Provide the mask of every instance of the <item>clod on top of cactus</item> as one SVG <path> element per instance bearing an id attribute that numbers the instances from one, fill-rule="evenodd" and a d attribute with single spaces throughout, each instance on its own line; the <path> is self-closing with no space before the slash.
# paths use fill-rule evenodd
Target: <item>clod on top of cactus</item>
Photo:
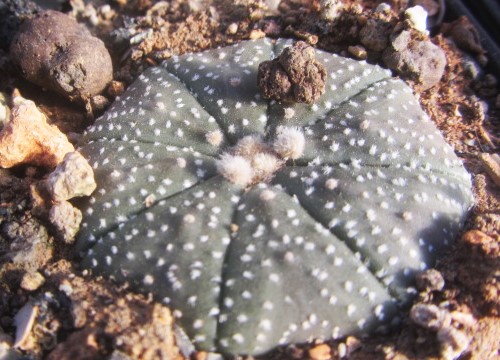
<path id="1" fill-rule="evenodd" d="M 84 218 L 77 245 L 85 267 L 122 283 L 127 282 L 138 291 L 150 293 L 171 308 L 179 323 L 198 349 L 233 354 L 260 354 L 280 345 L 377 331 L 393 323 L 400 313 L 400 306 L 412 299 L 414 273 L 431 265 L 439 251 L 452 242 L 472 201 L 469 175 L 413 96 L 409 87 L 382 68 L 316 50 L 316 57 L 327 69 L 326 92 L 313 104 L 286 104 L 262 100 L 256 82 L 258 65 L 280 54 L 290 41 L 262 39 L 204 52 L 176 57 L 143 73 L 89 130 L 81 151 L 94 167 L 99 189 L 83 205 Z"/>

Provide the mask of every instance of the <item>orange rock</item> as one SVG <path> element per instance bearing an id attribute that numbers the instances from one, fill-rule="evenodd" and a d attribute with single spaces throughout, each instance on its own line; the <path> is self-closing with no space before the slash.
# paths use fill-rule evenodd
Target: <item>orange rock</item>
<path id="1" fill-rule="evenodd" d="M 326 344 L 319 344 L 309 350 L 309 357 L 313 360 L 327 360 L 331 359 L 331 355 L 330 351 L 331 351 L 330 347 Z"/>
<path id="2" fill-rule="evenodd" d="M 68 140 L 66 136 L 56 127 L 47 123 L 45 115 L 39 111 L 34 102 L 18 96 L 14 98 L 14 107 L 11 112 L 10 119 L 0 133 L 0 167 L 9 168 L 19 164 L 29 164 L 53 168 L 62 161 L 66 153 L 75 151 L 74 147 Z"/>
<path id="3" fill-rule="evenodd" d="M 485 243 L 489 243 L 493 241 L 491 237 L 484 233 L 479 230 L 470 230 L 468 231 L 462 235 L 462 241 L 469 244 L 474 245 L 480 245 Z"/>
<path id="4" fill-rule="evenodd" d="M 208 353 L 203 351 L 199 351 L 201 352 L 197 352 L 195 356 L 195 360 L 206 360 L 208 357 Z"/>
<path id="5" fill-rule="evenodd" d="M 250 32 L 249 38 L 252 40 L 263 38 L 265 37 L 265 32 L 260 29 L 255 29 Z"/>

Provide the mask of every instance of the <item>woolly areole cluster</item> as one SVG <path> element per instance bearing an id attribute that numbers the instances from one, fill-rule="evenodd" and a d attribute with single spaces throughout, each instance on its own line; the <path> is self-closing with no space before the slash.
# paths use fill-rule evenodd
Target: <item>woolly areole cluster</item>
<path id="1" fill-rule="evenodd" d="M 276 138 L 272 144 L 266 144 L 262 138 L 258 136 L 246 136 L 239 140 L 232 150 L 228 153 L 223 153 L 220 159 L 216 163 L 218 172 L 228 180 L 235 184 L 246 187 L 252 184 L 267 182 L 273 177 L 274 173 L 280 169 L 288 159 L 296 160 L 303 154 L 305 145 L 304 135 L 299 128 L 279 127 Z"/>
<path id="2" fill-rule="evenodd" d="M 275 58 L 290 41 L 261 39 L 205 52 L 172 58 L 161 67 L 152 68 L 143 73 L 86 134 L 81 151 L 94 167 L 99 189 L 82 206 L 84 217 L 77 245 L 84 267 L 122 283 L 127 281 L 135 290 L 153 294 L 156 299 L 168 305 L 197 349 L 232 354 L 260 354 L 280 345 L 373 332 L 385 328 L 397 319 L 401 305 L 412 299 L 415 272 L 430 266 L 441 249 L 451 243 L 472 201 L 469 176 L 406 85 L 379 67 L 315 50 L 316 59 L 326 66 L 326 91 L 315 104 L 282 104 L 261 99 L 256 82 L 258 63 Z"/>

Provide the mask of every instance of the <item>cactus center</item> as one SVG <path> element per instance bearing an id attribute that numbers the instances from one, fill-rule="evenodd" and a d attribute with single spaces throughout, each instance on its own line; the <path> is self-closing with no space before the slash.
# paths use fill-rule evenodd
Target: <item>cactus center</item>
<path id="1" fill-rule="evenodd" d="M 250 135 L 242 138 L 231 148 L 222 154 L 217 162 L 217 169 L 220 174 L 233 183 L 245 187 L 249 187 L 256 184 L 270 181 L 276 172 L 284 166 L 288 160 L 294 160 L 299 158 L 303 153 L 305 145 L 305 139 L 301 129 L 290 127 L 281 127 L 277 129 L 277 135 L 270 141 L 265 141 L 260 135 Z"/>

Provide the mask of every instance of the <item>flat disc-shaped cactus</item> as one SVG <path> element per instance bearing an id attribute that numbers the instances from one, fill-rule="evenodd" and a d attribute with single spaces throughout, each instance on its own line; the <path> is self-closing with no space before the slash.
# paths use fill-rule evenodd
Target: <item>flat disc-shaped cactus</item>
<path id="1" fill-rule="evenodd" d="M 453 240 L 472 201 L 469 176 L 405 84 L 381 68 L 316 50 L 317 59 L 328 68 L 326 92 L 315 105 L 287 105 L 261 100 L 256 82 L 258 63 L 276 57 L 290 41 L 261 39 L 225 48 L 172 58 L 161 67 L 148 69 L 87 132 L 81 151 L 94 167 L 99 190 L 82 203 L 84 218 L 76 247 L 86 268 L 120 282 L 127 282 L 136 290 L 148 293 L 171 307 L 180 324 L 198 349 L 233 354 L 260 354 L 280 345 L 377 331 L 392 323 L 413 293 L 413 273 L 432 265 L 437 253 Z M 258 170 L 263 174 L 253 177 L 245 173 Z"/>

